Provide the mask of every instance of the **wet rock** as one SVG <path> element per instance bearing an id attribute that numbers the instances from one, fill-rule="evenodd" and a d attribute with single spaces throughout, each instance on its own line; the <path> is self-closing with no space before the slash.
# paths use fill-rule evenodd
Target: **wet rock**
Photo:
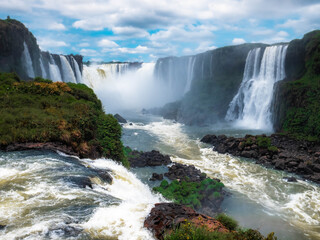
<path id="1" fill-rule="evenodd" d="M 94 170 L 101 179 L 109 183 L 110 184 L 111 184 L 113 180 L 111 175 L 110 174 L 108 170 L 100 169 L 96 169 Z"/>
<path id="2" fill-rule="evenodd" d="M 63 226 L 59 226 L 53 227 L 51 228 L 46 235 L 48 237 L 51 239 L 51 238 L 55 238 L 58 236 L 62 238 L 72 238 L 79 237 L 79 236 L 83 230 L 83 229 L 77 227 L 66 225 L 61 225 Z"/>
<path id="3" fill-rule="evenodd" d="M 120 115 L 119 114 L 115 114 L 114 116 L 117 120 L 119 123 L 127 123 L 127 120 Z"/>
<path id="4" fill-rule="evenodd" d="M 284 179 L 288 182 L 297 182 L 297 179 L 294 177 L 286 177 L 282 178 Z"/>
<path id="5" fill-rule="evenodd" d="M 133 151 L 130 153 L 129 154 L 129 160 L 131 168 L 132 167 L 137 167 L 156 166 L 167 165 L 171 163 L 170 157 L 168 155 L 164 155 L 159 152 L 160 151 L 153 150 L 150 152 L 143 152 Z"/>
<path id="6" fill-rule="evenodd" d="M 0 230 L 2 230 L 6 228 L 6 225 L 4 225 L 0 224 Z"/>
<path id="7" fill-rule="evenodd" d="M 150 177 L 150 181 L 156 181 L 163 180 L 163 174 L 161 174 L 153 173 L 151 179 Z"/>
<path id="8" fill-rule="evenodd" d="M 79 176 L 69 176 L 65 178 L 67 179 L 66 180 L 72 183 L 73 184 L 77 185 L 82 188 L 86 188 L 87 186 L 91 188 L 92 189 L 93 189 L 92 184 L 92 183 L 89 177 Z"/>
<path id="9" fill-rule="evenodd" d="M 167 177 L 171 180 L 184 180 L 192 182 L 199 182 L 205 179 L 206 178 L 206 174 L 205 173 L 201 173 L 201 171 L 197 169 L 192 165 L 185 165 L 178 163 L 176 163 L 170 167 L 168 172 L 164 174 Z"/>
<path id="10" fill-rule="evenodd" d="M 197 226 L 202 227 L 206 227 L 209 231 L 230 232 L 220 222 L 210 217 L 203 214 L 198 213 L 191 208 L 181 205 L 173 203 L 157 203 L 151 211 L 144 223 L 144 227 L 148 228 L 154 235 L 158 239 L 162 239 L 165 234 L 180 224 L 184 223 L 187 221 Z"/>
<path id="11" fill-rule="evenodd" d="M 226 137 L 225 135 L 216 136 L 214 135 L 207 135 L 202 138 L 201 141 L 214 145 L 214 150 L 220 153 L 229 153 L 236 156 L 241 156 L 243 157 L 257 159 L 256 163 L 282 170 L 296 173 L 307 179 L 320 183 L 317 177 L 317 173 L 320 173 L 320 143 L 303 141 L 298 141 L 285 135 L 273 134 L 267 137 L 266 135 L 255 136 L 247 135 L 243 138 Z M 259 138 L 267 138 L 270 143 L 266 148 L 265 144 L 261 144 L 261 139 L 259 144 Z"/>

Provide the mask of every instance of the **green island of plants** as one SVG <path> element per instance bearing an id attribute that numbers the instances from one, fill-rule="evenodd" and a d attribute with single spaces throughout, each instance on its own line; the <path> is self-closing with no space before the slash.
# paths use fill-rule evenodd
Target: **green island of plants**
<path id="1" fill-rule="evenodd" d="M 55 82 L 40 78 L 35 78 L 34 81 L 23 81 L 14 73 L 0 73 L 0 148 L 3 149 L 10 144 L 31 142 L 36 143 L 57 142 L 62 143 L 71 148 L 82 157 L 90 157 L 94 151 L 95 155 L 102 156 L 122 162 L 126 166 L 128 166 L 128 162 L 124 154 L 121 139 L 121 128 L 116 119 L 110 114 L 105 114 L 100 101 L 93 92 L 93 90 L 82 84 Z"/>
<path id="2" fill-rule="evenodd" d="M 211 178 L 207 178 L 199 182 L 191 182 L 183 180 L 179 182 L 180 181 L 174 180 L 170 184 L 165 180 L 162 181 L 159 187 L 154 187 L 153 190 L 162 194 L 166 199 L 172 200 L 176 203 L 185 205 L 194 209 L 198 209 L 201 208 L 201 201 L 205 199 L 209 200 L 213 200 L 221 197 L 220 191 L 224 186 L 224 184 L 215 180 L 209 179 Z"/>
<path id="3" fill-rule="evenodd" d="M 264 237 L 259 231 L 252 229 L 242 229 L 238 227 L 238 223 L 233 219 L 225 214 L 217 215 L 217 219 L 227 228 L 232 231 L 227 233 L 223 232 L 214 231 L 210 231 L 204 226 L 197 226 L 187 221 L 179 226 L 177 226 L 170 232 L 164 236 L 164 240 L 277 240 L 277 238 L 273 232 L 269 233 L 267 237 Z"/>

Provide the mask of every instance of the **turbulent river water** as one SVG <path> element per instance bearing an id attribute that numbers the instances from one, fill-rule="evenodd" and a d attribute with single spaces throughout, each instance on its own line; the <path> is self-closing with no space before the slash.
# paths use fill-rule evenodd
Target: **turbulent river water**
<path id="1" fill-rule="evenodd" d="M 59 153 L 40 151 L 26 151 L 24 152 L 0 152 L 0 239 L 133 239 L 153 239 L 151 233 L 143 227 L 143 221 L 155 203 L 165 201 L 161 196 L 154 194 L 147 183 L 149 169 L 129 171 L 113 161 L 105 159 L 90 160 L 77 158 Z M 230 215 L 237 219 L 242 227 L 259 229 L 264 234 L 274 231 L 279 238 L 291 240 L 320 239 L 320 189 L 318 185 L 300 180 L 296 183 L 289 183 L 282 179 L 287 173 L 265 168 L 247 160 L 217 153 L 207 145 L 200 143 L 199 138 L 208 133 L 224 134 L 238 136 L 249 132 L 245 130 L 232 130 L 225 126 L 217 126 L 194 128 L 155 117 L 131 113 L 122 114 L 133 123 L 123 125 L 123 144 L 139 150 L 147 150 L 158 149 L 163 153 L 171 155 L 173 161 L 194 165 L 212 177 L 220 178 L 231 195 L 225 199 L 222 207 Z M 107 169 L 114 179 L 111 185 L 103 181 L 96 172 Z M 93 188 L 81 186 L 89 177 Z M 154 171 L 162 172 L 163 168 L 155 168 Z"/>

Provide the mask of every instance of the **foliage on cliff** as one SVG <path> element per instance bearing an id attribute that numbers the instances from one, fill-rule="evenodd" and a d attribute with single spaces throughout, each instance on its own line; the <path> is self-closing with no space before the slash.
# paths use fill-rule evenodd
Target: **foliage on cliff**
<path id="1" fill-rule="evenodd" d="M 121 128 L 116 119 L 110 114 L 106 115 L 103 111 L 101 102 L 97 98 L 91 89 L 82 84 L 55 82 L 38 78 L 30 82 L 22 81 L 15 73 L 0 73 L 0 147 L 4 148 L 9 145 L 15 143 L 38 142 L 61 142 L 70 147 L 82 157 L 96 157 L 103 156 L 120 161 L 124 161 L 123 147 L 121 141 Z"/>
<path id="2" fill-rule="evenodd" d="M 315 141 L 320 141 L 320 31 L 314 31 L 304 36 L 300 43 L 304 46 L 304 72 L 302 76 L 297 79 L 293 79 L 293 81 L 284 82 L 280 87 L 281 98 L 286 110 L 284 118 L 281 126 L 281 130 L 299 139 L 303 139 Z"/>

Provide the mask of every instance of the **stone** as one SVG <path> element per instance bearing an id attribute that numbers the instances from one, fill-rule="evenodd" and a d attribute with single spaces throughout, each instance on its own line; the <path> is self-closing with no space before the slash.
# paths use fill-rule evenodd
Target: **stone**
<path id="1" fill-rule="evenodd" d="M 129 158 L 128 158 L 131 167 L 137 167 L 156 166 L 167 165 L 171 163 L 173 163 L 172 162 L 169 156 L 161 154 L 159 151 L 153 150 L 150 152 L 143 152 L 133 151 L 129 153 Z"/>
<path id="2" fill-rule="evenodd" d="M 119 114 L 115 114 L 114 116 L 117 120 L 119 123 L 127 123 L 127 120 L 120 115 Z"/>
<path id="3" fill-rule="evenodd" d="M 150 181 L 156 181 L 163 180 L 163 174 L 153 173 L 151 179 L 150 177 Z"/>

